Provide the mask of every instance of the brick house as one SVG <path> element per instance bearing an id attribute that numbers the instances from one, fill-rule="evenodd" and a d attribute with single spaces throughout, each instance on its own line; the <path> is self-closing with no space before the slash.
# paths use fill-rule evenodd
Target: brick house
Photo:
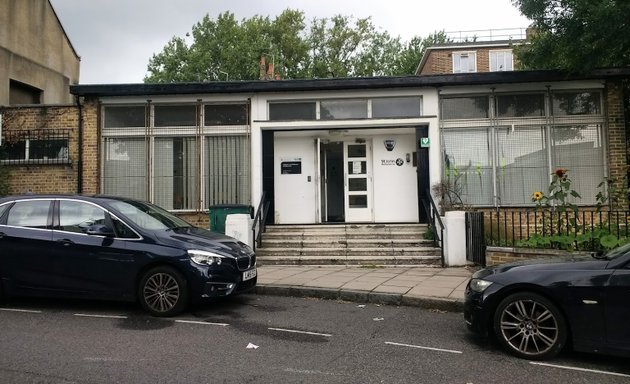
<path id="1" fill-rule="evenodd" d="M 522 29 L 508 29 L 454 32 L 447 33 L 449 42 L 431 46 L 426 49 L 416 70 L 416 75 L 487 72 L 502 71 L 510 71 L 518 69 L 518 64 L 513 53 L 513 47 L 525 43 L 527 29 Z"/>

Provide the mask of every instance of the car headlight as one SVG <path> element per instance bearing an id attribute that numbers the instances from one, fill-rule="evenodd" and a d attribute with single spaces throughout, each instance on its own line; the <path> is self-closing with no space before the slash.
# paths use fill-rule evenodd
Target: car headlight
<path id="1" fill-rule="evenodd" d="M 485 291 L 492 283 L 493 282 L 481 279 L 473 278 L 470 282 L 469 286 L 472 291 L 481 293 Z"/>
<path id="2" fill-rule="evenodd" d="M 210 266 L 215 265 L 220 266 L 225 256 L 220 255 L 212 252 L 197 250 L 188 250 L 188 254 L 192 261 L 200 265 L 208 265 Z"/>

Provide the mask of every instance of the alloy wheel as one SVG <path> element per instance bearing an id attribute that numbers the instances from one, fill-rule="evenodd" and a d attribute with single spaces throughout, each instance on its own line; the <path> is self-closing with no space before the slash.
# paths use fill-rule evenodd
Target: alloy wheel
<path id="1" fill-rule="evenodd" d="M 173 309 L 177 304 L 180 298 L 180 286 L 175 277 L 167 273 L 155 273 L 148 277 L 143 288 L 143 297 L 146 304 L 150 310 L 159 313 L 165 313 Z"/>

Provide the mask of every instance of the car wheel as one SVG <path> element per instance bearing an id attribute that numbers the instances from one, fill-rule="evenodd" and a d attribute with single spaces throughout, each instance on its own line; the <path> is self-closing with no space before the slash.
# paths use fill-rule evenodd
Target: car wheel
<path id="1" fill-rule="evenodd" d="M 563 348 L 567 335 L 567 327 L 563 316 L 557 308 L 551 301 L 540 295 L 528 292 L 523 292 L 510 295 L 500 302 L 494 315 L 494 331 L 499 341 L 509 352 L 518 357 L 535 360 L 541 360 L 553 357 Z"/>
<path id="2" fill-rule="evenodd" d="M 183 311 L 187 304 L 187 286 L 185 278 L 176 270 L 170 267 L 164 266 L 160 266 L 152 269 L 145 273 L 140 281 L 138 296 L 143 309 L 150 313 L 151 315 L 161 317 L 175 316 Z"/>

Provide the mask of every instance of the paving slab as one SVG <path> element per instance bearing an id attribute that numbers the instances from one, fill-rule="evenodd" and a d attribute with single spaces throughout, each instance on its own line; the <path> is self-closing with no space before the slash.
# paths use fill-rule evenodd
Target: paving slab
<path id="1" fill-rule="evenodd" d="M 255 292 L 262 294 L 307 297 L 316 297 L 326 299 L 343 300 L 362 303 L 372 303 L 413 306 L 453 311 L 462 311 L 465 287 L 474 270 L 467 268 L 445 268 L 409 265 L 398 265 L 371 267 L 335 265 L 292 265 L 286 266 L 270 265 L 258 267 L 258 284 Z"/>

